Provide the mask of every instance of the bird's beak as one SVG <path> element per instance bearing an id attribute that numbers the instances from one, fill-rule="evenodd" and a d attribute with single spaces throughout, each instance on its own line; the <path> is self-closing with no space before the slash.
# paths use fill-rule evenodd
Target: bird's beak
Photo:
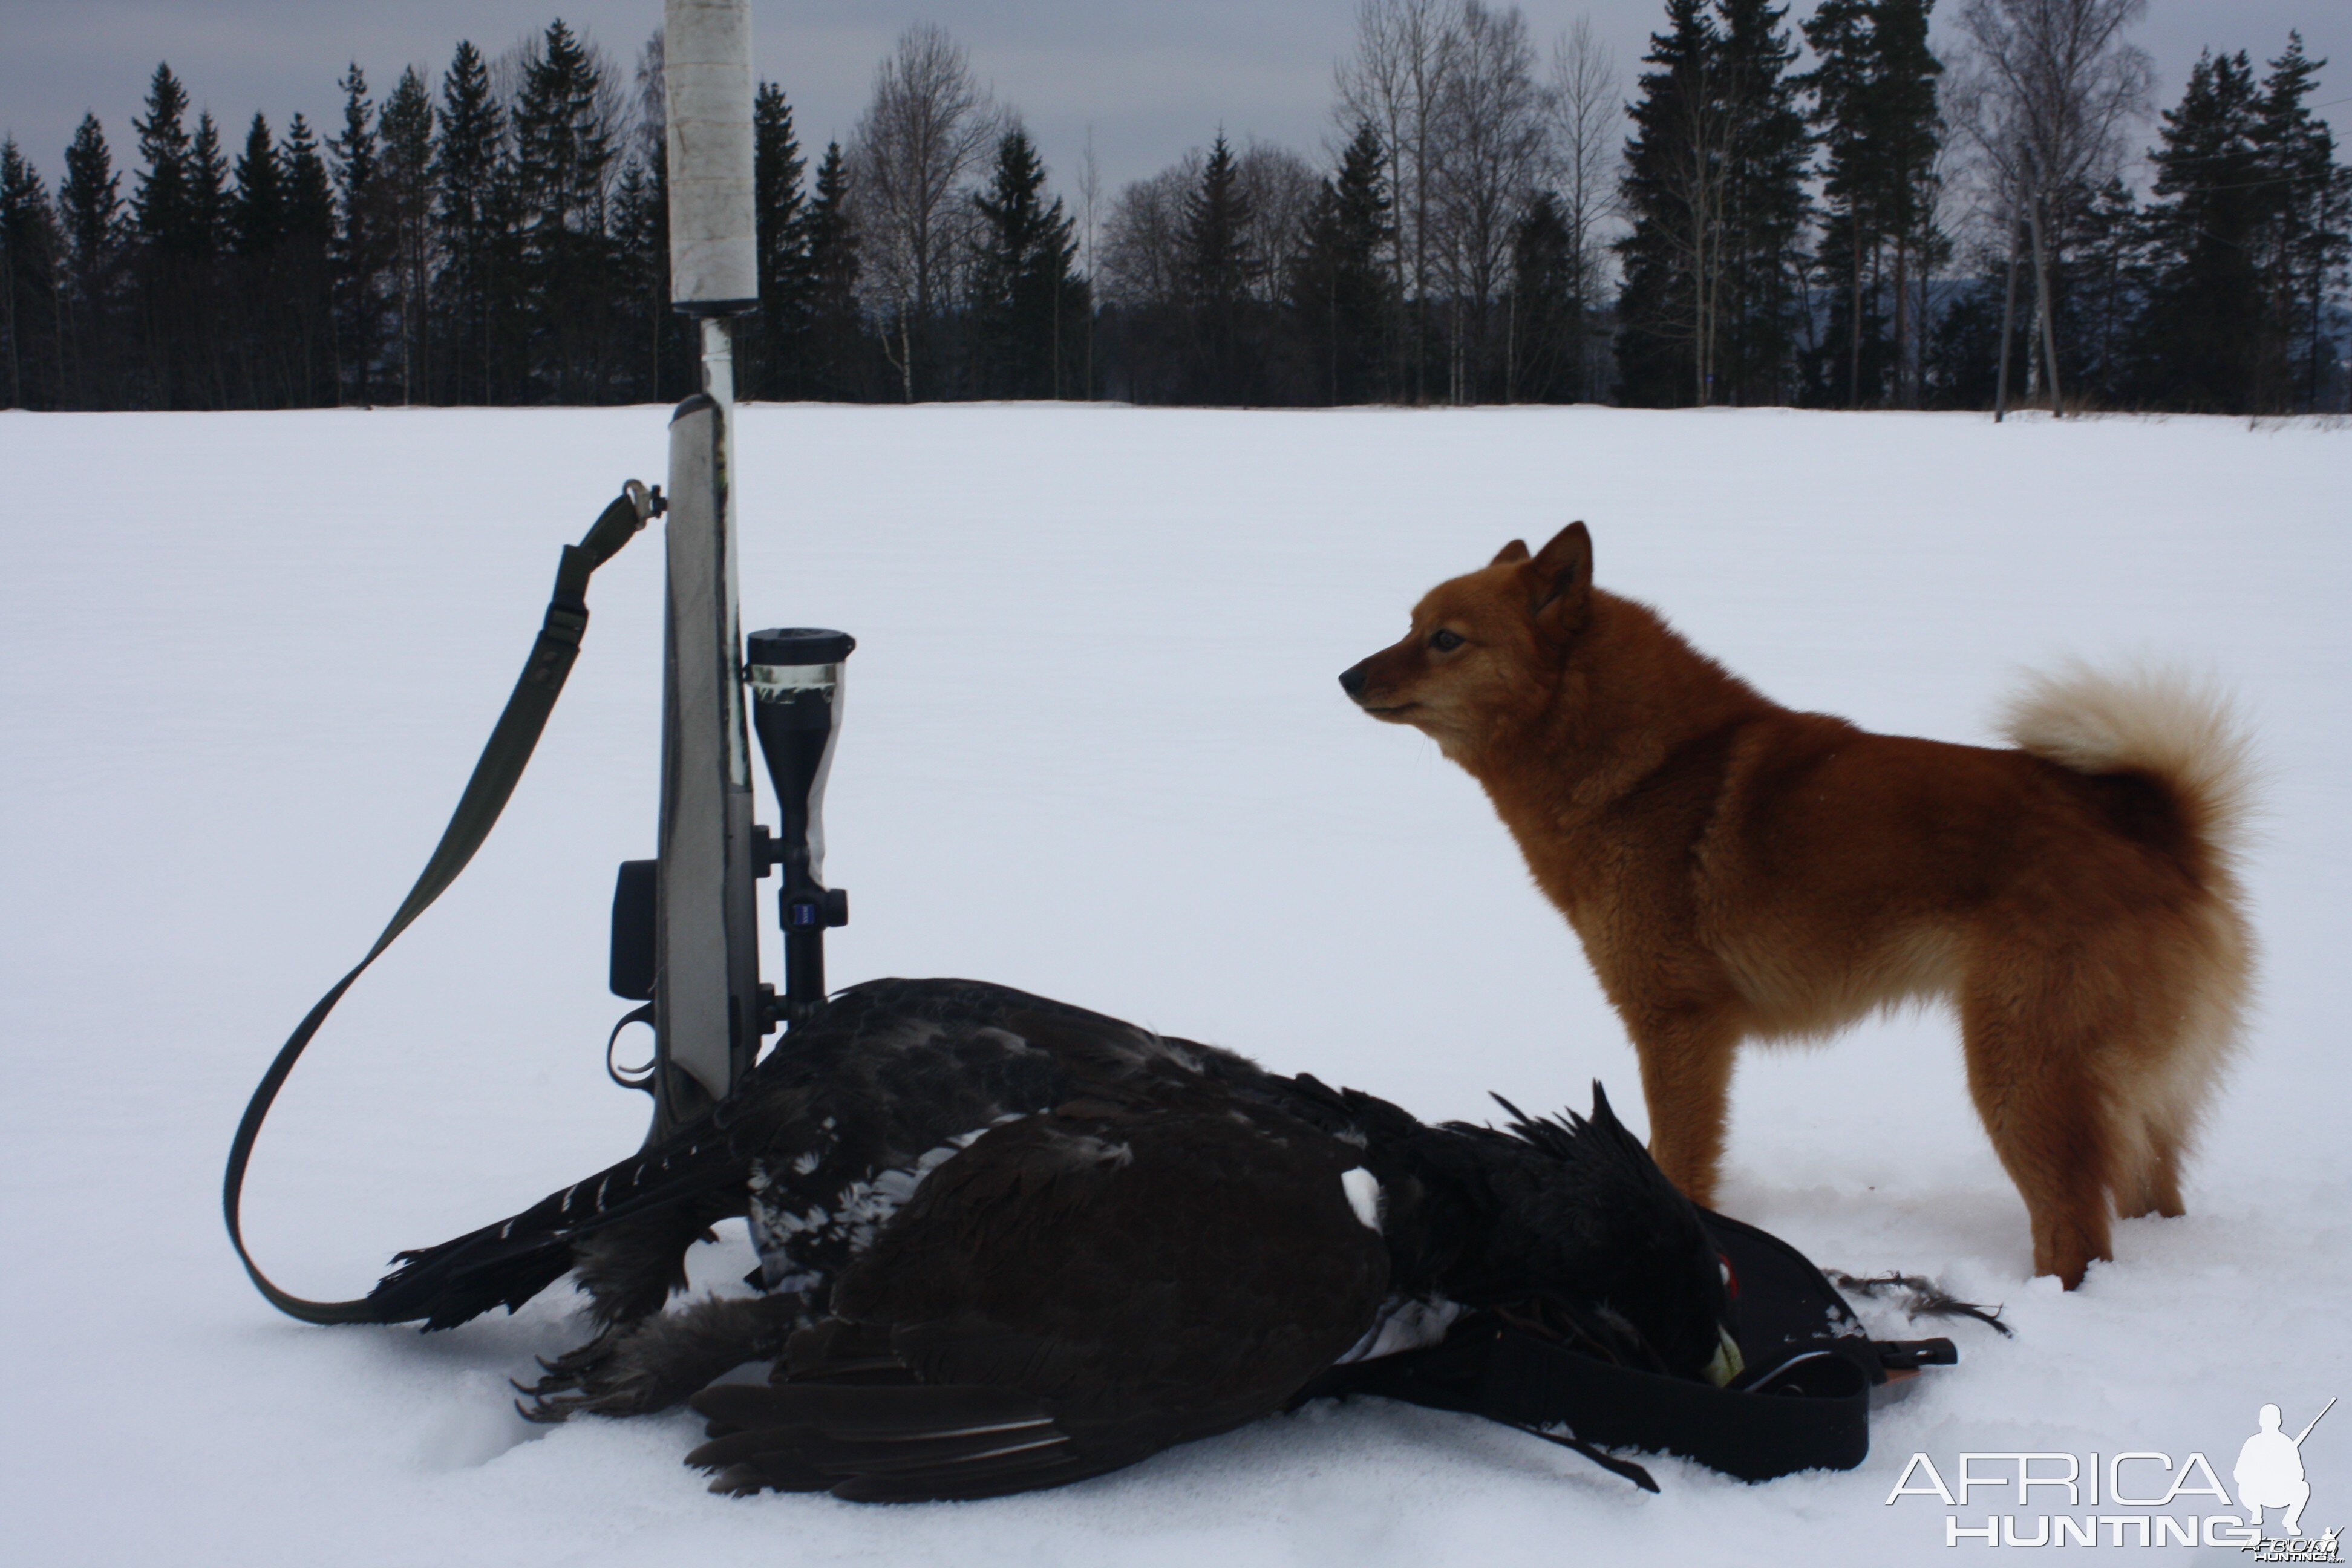
<path id="1" fill-rule="evenodd" d="M 1726 1386 L 1744 1370 L 1744 1359 L 1738 1344 L 1727 1329 L 1718 1326 L 1718 1349 L 1705 1370 L 1707 1380 L 1717 1387 Z"/>

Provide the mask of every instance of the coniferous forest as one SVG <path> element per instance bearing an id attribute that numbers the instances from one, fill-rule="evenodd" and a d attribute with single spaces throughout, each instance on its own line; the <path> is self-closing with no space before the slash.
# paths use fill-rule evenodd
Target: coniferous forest
<path id="1" fill-rule="evenodd" d="M 2346 410 L 2352 177 L 2312 103 L 2323 67 L 2292 34 L 2267 55 L 2218 42 L 2169 107 L 2153 103 L 2151 64 L 2129 37 L 2147 0 L 1961 0 L 1931 41 L 1932 0 L 1822 0 L 1800 21 L 1769 0 L 1671 0 L 1630 79 L 1580 26 L 1540 48 L 1520 10 L 1472 0 L 1365 0 L 1338 76 L 1329 146 L 1316 156 L 1214 133 L 1160 174 L 1106 195 L 1090 157 L 1059 192 L 1014 109 L 992 100 L 956 40 L 929 24 L 902 35 L 847 145 L 803 146 L 783 89 L 762 83 L 755 110 L 762 300 L 738 355 L 744 396 L 852 401 L 1087 398 L 1201 405 L 1552 402 L 1908 408 L 2162 409 L 2258 414 Z M 0 405 L 41 409 L 227 409 L 383 404 L 573 404 L 675 400 L 695 384 L 688 331 L 668 309 L 660 38 L 619 63 L 561 22 L 496 57 L 460 42 L 436 80 L 411 67 L 384 89 L 349 64 L 339 122 L 218 124 L 165 64 L 117 142 L 89 114 L 51 172 L 12 139 L 0 145 Z"/>

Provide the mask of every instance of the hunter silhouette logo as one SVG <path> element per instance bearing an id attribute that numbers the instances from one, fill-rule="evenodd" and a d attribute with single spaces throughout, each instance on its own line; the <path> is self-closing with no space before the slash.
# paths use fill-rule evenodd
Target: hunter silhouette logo
<path id="1" fill-rule="evenodd" d="M 2300 1518 L 2312 1492 L 2304 1469 L 2301 1445 L 2337 1401 L 2332 1397 L 2327 1405 L 2292 1438 L 2281 1430 L 2282 1412 L 2277 1405 L 2264 1404 L 2258 1414 L 2258 1431 L 2242 1444 L 2232 1475 L 2241 1505 L 2248 1510 L 2248 1524 L 2260 1531 L 2266 1509 L 2278 1508 L 2284 1510 L 2280 1524 L 2286 1537 L 2300 1537 Z M 2336 1531 L 2329 1531 L 2325 1540 L 2332 1556 Z"/>

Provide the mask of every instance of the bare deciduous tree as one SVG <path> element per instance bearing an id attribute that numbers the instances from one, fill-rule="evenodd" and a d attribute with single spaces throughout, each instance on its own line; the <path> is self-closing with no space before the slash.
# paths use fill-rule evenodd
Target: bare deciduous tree
<path id="1" fill-rule="evenodd" d="M 1236 183 L 1250 215 L 1243 234 L 1251 264 L 1252 291 L 1262 303 L 1284 299 L 1288 280 L 1286 269 L 1295 261 L 1304 244 L 1304 232 L 1320 184 L 1320 176 L 1304 158 L 1286 148 L 1254 141 L 1236 161 Z"/>
<path id="2" fill-rule="evenodd" d="M 1594 38 L 1589 18 L 1582 17 L 1555 40 L 1548 94 L 1551 122 L 1551 178 L 1570 243 L 1570 284 L 1574 300 L 1573 335 L 1574 395 L 1588 400 L 1593 380 L 1588 325 L 1592 303 L 1600 289 L 1605 252 L 1600 240 L 1601 227 L 1619 211 L 1618 183 L 1623 113 L 1619 74 L 1610 52 Z"/>
<path id="3" fill-rule="evenodd" d="M 1516 6 L 1492 11 L 1478 0 L 1465 0 L 1425 163 L 1433 167 L 1436 195 L 1426 222 L 1436 229 L 1433 247 L 1449 299 L 1448 398 L 1459 404 L 1478 397 L 1492 333 L 1490 317 L 1508 266 L 1513 231 L 1546 162 L 1548 113 L 1534 76 L 1535 56 L 1524 16 Z"/>
<path id="4" fill-rule="evenodd" d="M 646 162 L 649 169 L 661 163 L 665 155 L 667 109 L 665 77 L 666 46 L 664 31 L 656 27 L 640 50 L 634 72 L 635 99 L 630 107 L 634 129 L 630 134 L 628 149 Z"/>
<path id="5" fill-rule="evenodd" d="M 1080 174 L 1082 266 L 1090 285 L 1099 289 L 1097 247 L 1100 177 L 1091 122 L 1087 127 Z M 1087 314 L 1084 371 L 1087 400 L 1094 399 L 1096 384 L 1094 364 L 1095 313 L 1090 308 Z"/>
<path id="6" fill-rule="evenodd" d="M 1131 308 L 1167 303 L 1179 298 L 1182 268 L 1185 202 L 1201 183 L 1202 156 L 1196 150 L 1178 163 L 1148 179 L 1129 183 L 1110 204 L 1102 236 L 1100 294 L 1106 303 Z"/>
<path id="7" fill-rule="evenodd" d="M 1735 138 L 1732 121 L 1722 107 L 1702 67 L 1699 89 L 1687 93 L 1679 103 L 1681 132 L 1675 171 L 1675 194 L 1687 209 L 1687 221 L 1675 235 L 1686 249 L 1692 286 L 1691 333 L 1694 344 L 1694 400 L 1703 407 L 1712 401 L 1720 337 L 1725 243 L 1726 196 Z"/>
<path id="8" fill-rule="evenodd" d="M 1396 294 L 1406 302 L 1416 326 L 1405 335 L 1412 362 L 1410 382 L 1415 400 L 1424 398 L 1423 314 L 1431 268 L 1429 220 L 1438 186 L 1431 155 L 1433 133 L 1460 37 L 1458 0 L 1360 0 L 1355 56 L 1337 71 L 1338 114 L 1344 134 L 1367 122 L 1378 132 L 1385 149 L 1396 229 L 1391 258 Z"/>
<path id="9" fill-rule="evenodd" d="M 2147 53 L 2124 40 L 2124 30 L 2145 13 L 2147 0 L 1969 0 L 1958 18 L 1971 50 L 1948 98 L 1956 119 L 1982 156 L 1991 188 L 1991 206 L 2015 255 L 2021 231 L 2032 236 L 2035 274 L 2035 331 L 2043 351 L 2038 363 L 2029 355 L 2029 373 L 2047 371 L 2056 406 L 2056 348 L 2048 276 L 2063 225 L 2053 221 L 2119 167 L 2126 153 L 2126 129 L 2146 112 L 2154 73 Z"/>
<path id="10" fill-rule="evenodd" d="M 1101 241 L 1101 293 L 1106 302 L 1129 307 L 1175 302 L 1182 296 L 1187 202 L 1200 193 L 1207 160 L 1197 147 L 1155 176 L 1129 184 L 1109 205 Z M 1282 298 L 1281 268 L 1293 260 L 1319 184 L 1318 175 L 1302 156 L 1280 146 L 1254 142 L 1234 159 L 1234 184 L 1247 216 L 1237 236 L 1244 251 L 1249 296 L 1262 303 Z"/>
<path id="11" fill-rule="evenodd" d="M 1001 132 L 1001 119 L 987 90 L 972 78 L 966 49 L 935 24 L 917 23 L 901 34 L 893 53 L 877 70 L 873 97 L 855 132 L 851 153 L 854 195 L 864 244 L 865 282 L 891 321 L 887 336 L 906 401 L 914 400 L 917 351 L 948 281 L 971 209 L 963 188 Z"/>

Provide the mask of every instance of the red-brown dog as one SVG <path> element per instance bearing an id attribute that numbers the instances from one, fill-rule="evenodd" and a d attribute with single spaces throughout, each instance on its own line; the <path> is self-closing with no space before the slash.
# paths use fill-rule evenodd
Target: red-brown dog
<path id="1" fill-rule="evenodd" d="M 1869 733 L 1839 718 L 1782 709 L 1694 650 L 1650 608 L 1593 587 L 1590 535 L 1580 521 L 1532 555 L 1515 540 L 1485 568 L 1438 585 L 1414 608 L 1410 634 L 1342 674 L 1341 686 L 1372 716 L 1420 729 L 1482 784 L 1543 889 L 1574 928 L 1638 1052 L 1658 1163 L 1699 1203 L 1712 1201 L 1735 1050 L 1742 1040 L 1822 1037 L 1874 1008 L 1934 995 L 1957 1004 L 1974 1103 L 2032 1217 L 2034 1269 L 2077 1286 L 2090 1259 L 2110 1258 L 2109 1213 L 2180 1215 L 2179 1167 L 2200 1111 L 2234 1041 L 2252 973 L 2252 942 L 2231 861 L 2246 795 L 2245 740 L 2221 700 L 2177 679 L 2072 674 L 2036 680 L 2011 708 L 2007 751 Z"/>

